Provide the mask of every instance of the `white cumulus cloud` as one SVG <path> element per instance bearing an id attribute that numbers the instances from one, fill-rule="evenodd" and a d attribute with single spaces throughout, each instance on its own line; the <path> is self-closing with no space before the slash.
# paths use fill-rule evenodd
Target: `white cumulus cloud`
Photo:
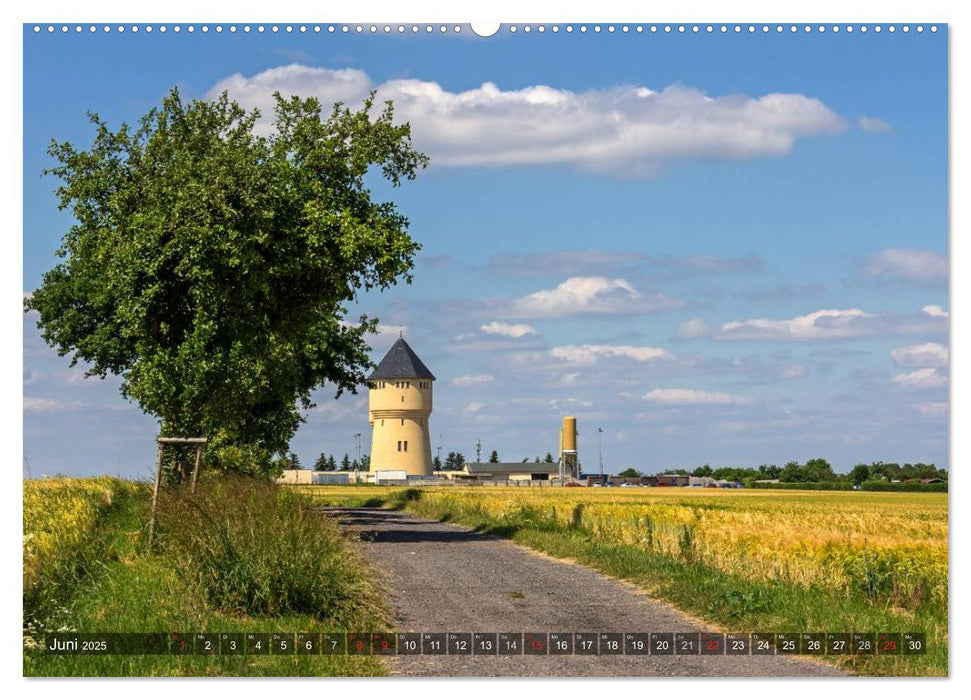
<path id="1" fill-rule="evenodd" d="M 657 293 L 651 294 L 640 293 L 623 278 L 612 279 L 601 277 L 571 277 L 552 289 L 541 290 L 511 301 L 510 312 L 525 318 L 537 318 L 560 317 L 593 314 L 642 314 L 680 307 L 682 302 Z"/>
<path id="2" fill-rule="evenodd" d="M 76 401 L 66 401 L 53 398 L 41 397 L 23 396 L 23 409 L 25 413 L 49 413 L 76 410 L 86 407 L 84 403 Z"/>
<path id="3" fill-rule="evenodd" d="M 889 123 L 882 119 L 863 115 L 858 118 L 857 123 L 858 127 L 862 130 L 869 133 L 888 133 L 892 131 L 892 129 Z"/>
<path id="4" fill-rule="evenodd" d="M 790 319 L 775 320 L 762 318 L 728 322 L 721 327 L 719 337 L 734 339 L 762 339 L 809 340 L 826 338 L 853 337 L 860 335 L 854 324 L 857 320 L 873 318 L 873 315 L 856 308 L 843 310 L 824 309 Z"/>
<path id="5" fill-rule="evenodd" d="M 892 382 L 901 388 L 911 390 L 929 389 L 943 387 L 947 382 L 947 377 L 934 368 L 922 368 L 906 374 L 900 374 L 894 377 Z"/>
<path id="6" fill-rule="evenodd" d="M 947 280 L 948 262 L 946 255 L 927 250 L 894 248 L 887 248 L 871 256 L 862 266 L 865 276 L 891 278 L 920 282 L 934 282 Z"/>
<path id="7" fill-rule="evenodd" d="M 527 324 L 512 324 L 496 321 L 481 326 L 480 330 L 488 334 L 499 335 L 512 338 L 520 338 L 527 335 L 536 334 L 535 328 Z"/>
<path id="8" fill-rule="evenodd" d="M 752 403 L 749 398 L 734 394 L 687 389 L 662 389 L 658 388 L 646 393 L 642 398 L 653 403 L 672 406 L 710 405 L 714 406 L 735 405 L 742 405 Z"/>
<path id="9" fill-rule="evenodd" d="M 247 107 L 259 107 L 267 122 L 273 111 L 272 92 L 318 98 L 326 107 L 338 100 L 352 105 L 365 98 L 370 90 L 376 90 L 378 103 L 393 99 L 397 119 L 410 121 L 416 147 L 431 154 L 433 165 L 456 167 L 560 164 L 588 170 L 636 176 L 654 176 L 669 163 L 688 160 L 737 161 L 788 155 L 798 139 L 839 133 L 847 127 L 843 120 L 818 99 L 800 94 L 771 93 L 756 97 L 741 95 L 714 96 L 679 84 L 656 91 L 643 86 L 625 85 L 575 91 L 540 84 L 507 90 L 490 81 L 470 90 L 454 92 L 436 82 L 418 79 L 396 79 L 377 84 L 363 71 L 349 68 L 331 69 L 295 64 L 268 69 L 250 77 L 237 73 L 218 82 L 209 92 L 210 98 L 227 89 L 231 97 Z"/>
<path id="10" fill-rule="evenodd" d="M 929 342 L 925 343 L 894 348 L 890 353 L 891 357 L 895 364 L 902 367 L 944 367 L 948 366 L 949 352 L 947 347 L 938 343 Z"/>
<path id="11" fill-rule="evenodd" d="M 922 313 L 935 318 L 949 318 L 949 312 L 945 310 L 939 305 L 927 305 L 921 308 Z"/>
<path id="12" fill-rule="evenodd" d="M 480 374 L 476 375 L 464 375 L 453 378 L 450 382 L 452 386 L 463 388 L 479 385 L 488 384 L 494 382 L 495 378 L 491 375 L 487 374 Z"/>
<path id="13" fill-rule="evenodd" d="M 647 346 L 609 345 L 587 344 L 583 345 L 565 346 L 554 347 L 549 351 L 552 356 L 572 364 L 585 365 L 593 364 L 599 360 L 608 358 L 627 359 L 639 362 L 649 362 L 657 360 L 670 360 L 675 358 L 674 354 L 663 348 Z"/>
<path id="14" fill-rule="evenodd" d="M 826 341 L 856 338 L 916 334 L 936 334 L 946 332 L 946 315 L 927 313 L 927 306 L 918 314 L 873 314 L 856 308 L 846 309 L 823 309 L 789 319 L 777 319 L 759 318 L 728 322 L 712 329 L 700 319 L 694 319 L 681 325 L 675 336 L 679 338 L 692 338 L 707 337 L 720 340 L 757 341 Z"/>
<path id="15" fill-rule="evenodd" d="M 913 405 L 914 410 L 926 417 L 936 417 L 946 415 L 948 411 L 948 404 L 945 402 L 921 402 Z"/>
<path id="16" fill-rule="evenodd" d="M 703 319 L 695 318 L 682 323 L 678 328 L 674 337 L 681 339 L 689 339 L 707 337 L 712 333 L 712 330 Z"/>

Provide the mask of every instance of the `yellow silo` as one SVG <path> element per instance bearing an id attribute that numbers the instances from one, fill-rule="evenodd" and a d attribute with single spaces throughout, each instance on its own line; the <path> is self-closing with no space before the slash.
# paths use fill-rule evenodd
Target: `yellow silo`
<path id="1" fill-rule="evenodd" d="M 575 416 L 564 416 L 560 433 L 560 449 L 559 453 L 561 478 L 567 476 L 578 477 L 580 472 L 580 468 L 577 449 L 577 421 Z"/>
<path id="2" fill-rule="evenodd" d="M 576 417 L 572 416 L 564 416 L 562 426 L 562 433 L 561 450 L 562 454 L 575 454 L 577 451 L 577 440 Z"/>
<path id="3" fill-rule="evenodd" d="M 404 340 L 399 338 L 369 377 L 369 422 L 373 429 L 369 471 L 403 470 L 410 475 L 431 475 L 433 470 L 430 441 L 429 418 L 433 408 L 432 387 L 435 377 Z"/>

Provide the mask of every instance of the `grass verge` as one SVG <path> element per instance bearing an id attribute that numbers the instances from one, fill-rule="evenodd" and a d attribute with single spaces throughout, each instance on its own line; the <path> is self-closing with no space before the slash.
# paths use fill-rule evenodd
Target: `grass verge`
<path id="1" fill-rule="evenodd" d="M 92 632 L 319 632 L 343 630 L 380 630 L 389 628 L 389 615 L 369 569 L 331 522 L 312 513 L 306 500 L 282 493 L 274 485 L 247 479 L 201 482 L 198 495 L 172 491 L 163 494 L 158 545 L 149 551 L 142 539 L 151 497 L 143 487 L 119 498 L 101 518 L 89 544 L 80 548 L 85 559 L 84 575 L 70 579 L 70 586 L 61 586 L 57 617 L 41 622 L 45 630 Z M 24 676 L 364 676 L 385 675 L 378 657 L 320 656 L 84 656 L 47 654 L 38 649 L 25 649 L 23 668 Z M 206 512 L 193 514 L 188 498 Z M 276 566 L 286 559 L 292 563 L 287 567 Z"/>

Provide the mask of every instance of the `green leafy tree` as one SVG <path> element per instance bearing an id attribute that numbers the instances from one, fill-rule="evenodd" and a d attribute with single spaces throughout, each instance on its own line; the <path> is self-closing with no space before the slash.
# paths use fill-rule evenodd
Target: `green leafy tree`
<path id="1" fill-rule="evenodd" d="M 693 476 L 700 477 L 711 477 L 713 472 L 712 468 L 707 464 L 696 468 L 692 473 Z"/>
<path id="2" fill-rule="evenodd" d="M 337 464 L 335 459 L 333 455 L 329 455 L 327 459 L 327 471 L 337 471 Z"/>
<path id="3" fill-rule="evenodd" d="M 491 463 L 499 463 L 499 456 L 497 451 L 496 450 L 492 450 L 489 457 L 488 462 Z"/>
<path id="4" fill-rule="evenodd" d="M 355 458 L 351 460 L 350 466 L 350 470 L 353 471 L 360 471 L 360 463 L 357 458 Z"/>
<path id="5" fill-rule="evenodd" d="M 799 463 L 795 461 L 790 461 L 783 466 L 778 477 L 782 482 L 802 482 L 807 480 L 806 477 L 805 471 Z"/>
<path id="6" fill-rule="evenodd" d="M 370 455 L 366 454 L 362 456 L 359 469 L 361 471 L 370 471 Z"/>
<path id="7" fill-rule="evenodd" d="M 870 479 L 869 466 L 861 463 L 854 466 L 849 475 L 849 479 L 855 484 L 862 484 Z"/>
<path id="8" fill-rule="evenodd" d="M 433 459 L 433 471 L 442 471 L 442 461 L 440 457 L 436 455 Z"/>
<path id="9" fill-rule="evenodd" d="M 325 453 L 321 453 L 319 457 L 315 460 L 313 468 L 316 471 L 327 471 L 327 458 Z"/>
<path id="10" fill-rule="evenodd" d="M 629 478 L 641 476 L 641 473 L 637 470 L 633 468 L 627 468 L 618 474 L 619 477 L 625 477 Z"/>
<path id="11" fill-rule="evenodd" d="M 349 471 L 351 466 L 349 455 L 348 453 L 345 453 L 340 463 L 340 467 L 342 471 Z"/>
<path id="12" fill-rule="evenodd" d="M 294 452 L 290 451 L 287 456 L 287 469 L 303 469 L 299 459 L 298 455 Z"/>
<path id="13" fill-rule="evenodd" d="M 545 456 L 543 461 L 546 463 L 550 464 L 554 463 L 554 459 L 551 453 L 547 452 Z"/>
<path id="14" fill-rule="evenodd" d="M 821 458 L 809 459 L 804 466 L 807 481 L 816 482 L 829 482 L 838 480 L 829 462 Z"/>
<path id="15" fill-rule="evenodd" d="M 212 439 L 206 455 L 210 467 L 229 467 L 221 451 L 245 448 L 265 472 L 274 469 L 273 455 L 284 451 L 301 420 L 300 410 L 312 408 L 311 391 L 325 382 L 354 394 L 371 365 L 365 337 L 376 329 L 376 319 L 361 316 L 356 323 L 347 318 L 347 305 L 361 292 L 409 281 L 418 244 L 407 235 L 407 220 L 391 202 L 373 201 L 370 187 L 377 176 L 394 186 L 414 178 L 428 158 L 412 148 L 409 124 L 394 125 L 392 104 L 376 110 L 372 94 L 356 112 L 337 103 L 326 115 L 318 100 L 276 97 L 273 127 L 267 136 L 258 132 L 258 111 L 247 112 L 224 94 L 215 100 L 185 102 L 175 89 L 135 124 L 113 130 L 97 114 L 90 117 L 97 135 L 88 150 L 55 140 L 48 149 L 55 165 L 45 172 L 59 178 L 58 204 L 75 218 L 57 253 L 61 261 L 45 274 L 41 285 L 24 301 L 25 311 L 38 311 L 41 335 L 57 352 L 85 365 L 87 376 L 120 375 L 122 395 L 160 419 L 162 435 L 202 435 Z"/>

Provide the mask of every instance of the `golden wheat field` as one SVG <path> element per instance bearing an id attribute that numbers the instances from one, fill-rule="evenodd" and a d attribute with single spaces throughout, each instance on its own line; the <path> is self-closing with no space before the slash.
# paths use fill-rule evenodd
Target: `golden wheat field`
<path id="1" fill-rule="evenodd" d="M 640 546 L 754 580 L 773 580 L 796 585 L 858 591 L 888 600 L 895 606 L 909 610 L 926 604 L 946 606 L 948 587 L 948 529 L 947 494 L 904 493 L 763 491 L 665 488 L 622 489 L 425 488 L 421 488 L 422 497 L 408 509 L 439 516 L 447 512 L 459 517 L 481 517 L 499 525 L 568 528 L 581 528 L 606 541 Z M 322 487 L 319 494 L 338 499 L 340 493 L 375 496 L 387 488 Z M 321 487 L 306 487 L 310 494 Z"/>
<path id="2" fill-rule="evenodd" d="M 23 481 L 23 580 L 25 591 L 34 584 L 47 564 L 75 548 L 95 526 L 98 518 L 122 491 L 136 487 L 133 483 L 110 477 L 90 478 L 55 478 L 28 480 Z"/>

